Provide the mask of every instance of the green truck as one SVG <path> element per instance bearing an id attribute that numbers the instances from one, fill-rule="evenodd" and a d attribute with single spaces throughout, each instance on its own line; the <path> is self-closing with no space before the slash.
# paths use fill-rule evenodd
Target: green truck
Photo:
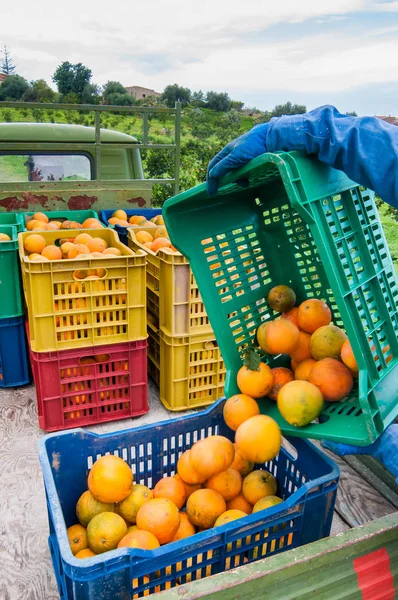
<path id="1" fill-rule="evenodd" d="M 106 106 L 45 104 L 45 110 L 77 111 L 94 113 L 95 127 L 69 124 L 43 123 L 0 123 L 0 212 L 21 212 L 61 210 L 96 210 L 118 207 L 139 208 L 152 206 L 152 185 L 157 184 L 171 184 L 177 194 L 179 186 L 181 107 L 179 102 L 174 109 L 145 107 L 112 107 Z M 160 151 L 165 150 L 174 152 L 174 177 L 169 179 L 146 179 L 143 169 L 141 151 L 147 149 Z M 134 137 L 128 134 L 101 128 L 101 114 L 111 111 L 126 114 L 139 114 L 142 119 L 142 138 L 140 142 Z M 151 143 L 149 132 L 149 116 L 162 113 L 174 118 L 174 141 L 170 144 Z M 43 110 L 43 104 L 0 102 L 0 108 Z"/>

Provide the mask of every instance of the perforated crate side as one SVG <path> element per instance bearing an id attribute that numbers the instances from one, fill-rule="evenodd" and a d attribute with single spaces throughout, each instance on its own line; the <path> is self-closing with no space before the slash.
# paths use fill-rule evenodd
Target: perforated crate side
<path id="1" fill-rule="evenodd" d="M 273 285 L 288 284 L 295 290 L 298 303 L 308 298 L 319 298 L 328 302 L 333 314 L 333 322 L 346 330 L 359 366 L 359 377 L 349 398 L 337 404 L 326 403 L 319 421 L 302 428 L 294 428 L 283 419 L 274 403 L 265 399 L 261 401 L 262 410 L 276 419 L 285 433 L 365 445 L 373 441 L 398 414 L 398 338 L 398 287 L 396 275 L 371 192 L 362 189 L 343 174 L 298 153 L 264 154 L 225 179 L 216 198 L 209 200 L 204 184 L 167 201 L 164 206 L 165 219 L 172 241 L 188 258 L 202 293 L 213 328 L 227 365 L 226 396 L 236 393 L 236 374 L 241 365 L 241 353 L 253 339 L 260 323 L 279 316 L 269 308 L 266 298 Z M 246 179 L 247 186 L 236 185 L 235 181 Z M 281 359 L 277 356 L 271 367 Z"/>
<path id="2" fill-rule="evenodd" d="M 30 373 L 28 357 L 28 351 L 24 328 L 24 316 L 14 317 L 0 319 L 0 388 L 21 386 L 30 383 Z"/>
<path id="3" fill-rule="evenodd" d="M 30 232 L 19 234 L 19 249 L 25 296 L 27 305 L 32 349 L 37 352 L 43 352 L 146 339 L 146 317 L 145 254 L 140 251 L 134 254 L 131 250 L 119 242 L 117 234 L 111 229 L 90 230 L 91 234 L 105 240 L 108 244 L 121 250 L 122 256 L 112 257 L 50 261 L 45 263 L 30 262 L 25 256 L 23 241 Z M 40 232 L 48 243 L 53 243 L 65 234 L 58 231 Z M 89 279 L 94 270 L 100 270 L 100 279 Z M 80 230 L 69 230 L 67 234 L 73 237 L 78 234 Z M 82 274 L 87 275 L 87 279 L 81 279 Z"/>
<path id="4" fill-rule="evenodd" d="M 226 370 L 220 351 L 214 337 L 206 335 L 184 337 L 180 338 L 168 336 L 164 331 L 160 330 L 160 398 L 163 404 L 170 410 L 176 411 L 205 406 L 211 404 L 224 395 L 224 386 Z"/>
<path id="5" fill-rule="evenodd" d="M 0 225 L 0 234 L 4 234 L 11 238 L 7 241 L 0 241 L 0 319 L 21 316 L 24 312 L 23 307 L 23 303 L 21 279 L 20 267 L 18 253 L 17 227 L 9 225 Z"/>

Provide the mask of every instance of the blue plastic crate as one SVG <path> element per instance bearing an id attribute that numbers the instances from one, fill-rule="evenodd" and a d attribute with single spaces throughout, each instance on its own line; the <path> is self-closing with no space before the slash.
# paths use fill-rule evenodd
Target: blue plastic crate
<path id="1" fill-rule="evenodd" d="M 332 519 L 340 470 L 333 462 L 308 441 L 290 437 L 277 458 L 256 468 L 266 468 L 274 474 L 278 483 L 278 493 L 285 501 L 269 509 L 246 517 L 221 527 L 201 532 L 190 538 L 149 551 L 123 548 L 82 561 L 73 557 L 68 542 L 66 528 L 77 522 L 75 508 L 78 498 L 87 488 L 87 477 L 92 464 L 102 455 L 109 453 L 120 456 L 131 466 L 136 482 L 153 487 L 160 478 L 174 474 L 178 457 L 198 439 L 219 433 L 233 439 L 234 433 L 225 425 L 222 414 L 224 400 L 220 400 L 208 410 L 181 418 L 114 433 L 99 435 L 80 429 L 46 436 L 39 441 L 39 452 L 46 492 L 50 530 L 49 545 L 60 594 L 63 600 L 129 600 L 171 587 L 213 574 L 314 541 L 329 535 Z"/>
<path id="2" fill-rule="evenodd" d="M 0 387 L 15 387 L 24 385 L 30 383 L 30 372 L 28 359 L 26 338 L 24 326 L 24 316 L 0 319 Z"/>
<path id="3" fill-rule="evenodd" d="M 119 236 L 121 242 L 128 246 L 127 238 L 127 234 L 128 228 L 118 225 L 112 225 L 108 223 L 108 220 L 112 215 L 115 210 L 121 210 L 119 209 L 116 208 L 112 209 L 101 210 L 100 216 L 100 220 L 109 227 L 115 229 Z M 128 218 L 134 215 L 142 215 L 148 220 L 155 216 L 162 214 L 162 208 L 144 208 L 142 209 L 122 209 L 127 213 Z"/>

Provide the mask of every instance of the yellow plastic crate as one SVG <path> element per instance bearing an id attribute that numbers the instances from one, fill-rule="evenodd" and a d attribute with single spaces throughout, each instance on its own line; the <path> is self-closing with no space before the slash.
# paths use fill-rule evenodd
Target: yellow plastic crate
<path id="1" fill-rule="evenodd" d="M 116 231 L 108 229 L 90 230 L 94 237 L 99 237 L 105 240 L 108 244 L 121 250 L 122 255 L 117 257 L 104 256 L 103 258 L 58 260 L 47 262 L 29 262 L 24 249 L 24 240 L 31 232 L 20 233 L 18 237 L 20 261 L 29 323 L 31 347 L 34 352 L 46 352 L 54 350 L 62 350 L 146 339 L 146 258 L 144 252 L 139 250 L 135 253 L 120 242 Z M 55 231 L 44 231 L 39 233 L 46 239 L 48 244 L 55 244 L 65 236 L 65 232 Z M 89 269 L 102 269 L 100 279 L 86 280 L 81 275 L 90 276 Z M 82 230 L 68 230 L 67 236 L 72 238 L 80 234 Z"/>
<path id="2" fill-rule="evenodd" d="M 203 334 L 212 334 L 212 329 L 199 290 L 187 259 L 180 253 L 171 252 L 167 248 L 155 253 L 137 241 L 136 236 L 137 231 L 146 231 L 153 234 L 153 228 L 146 227 L 128 229 L 128 244 L 134 251 L 141 250 L 147 252 L 147 296 L 148 308 L 153 315 L 158 317 L 158 324 L 160 329 L 170 336 L 185 336 Z"/>
<path id="3" fill-rule="evenodd" d="M 148 321 L 148 353 L 149 375 L 158 383 L 160 390 L 160 399 L 166 408 L 173 411 L 179 411 L 207 406 L 223 396 L 226 370 L 221 354 L 214 336 L 204 335 L 180 337 L 171 337 Z"/>

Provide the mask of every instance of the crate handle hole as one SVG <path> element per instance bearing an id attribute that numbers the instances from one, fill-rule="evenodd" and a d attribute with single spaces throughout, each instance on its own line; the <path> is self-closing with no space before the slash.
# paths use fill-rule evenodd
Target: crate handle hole
<path id="1" fill-rule="evenodd" d="M 94 356 L 87 356 L 83 357 L 80 357 L 78 360 L 78 364 L 81 366 L 86 366 L 88 365 L 95 364 L 100 361 L 98 361 L 98 356 L 97 358 Z M 105 355 L 103 355 L 100 355 L 101 357 Z M 106 355 L 106 356 L 110 356 L 108 355 Z"/>
<path id="2" fill-rule="evenodd" d="M 106 278 L 107 274 L 107 270 L 102 268 L 98 269 L 87 269 L 77 270 L 73 272 L 73 278 L 75 281 L 90 280 L 97 280 Z"/>
<path id="3" fill-rule="evenodd" d="M 96 363 L 100 363 L 109 362 L 110 358 L 110 354 L 100 354 L 96 355 L 93 355 L 92 359 L 93 358 L 95 362 Z"/>

